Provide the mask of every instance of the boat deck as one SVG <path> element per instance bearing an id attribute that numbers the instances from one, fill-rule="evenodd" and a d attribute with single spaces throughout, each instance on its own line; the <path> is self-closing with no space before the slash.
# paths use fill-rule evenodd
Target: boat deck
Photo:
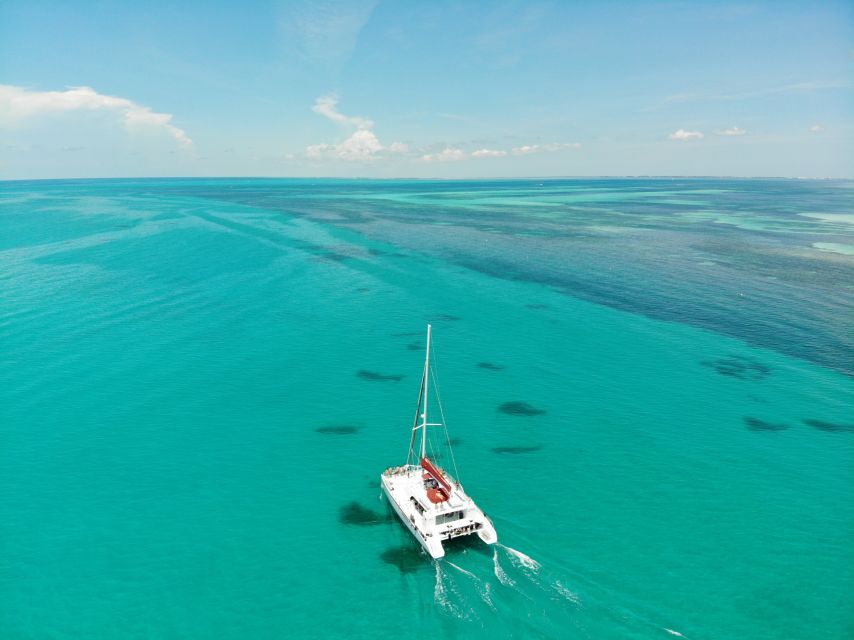
<path id="1" fill-rule="evenodd" d="M 476 533 L 485 542 L 490 544 L 498 540 L 491 522 L 459 485 L 445 475 L 443 477 L 451 491 L 448 491 L 420 466 L 411 465 L 387 469 L 381 477 L 383 489 L 401 519 L 424 547 L 435 558 L 445 555 L 440 541 Z M 436 502 L 430 499 L 429 494 L 437 491 L 444 492 L 447 498 Z"/>

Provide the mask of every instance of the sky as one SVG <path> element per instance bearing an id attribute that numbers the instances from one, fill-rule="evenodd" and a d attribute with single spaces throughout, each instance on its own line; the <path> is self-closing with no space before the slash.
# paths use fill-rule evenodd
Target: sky
<path id="1" fill-rule="evenodd" d="M 502 2 L 348 0 L 127 2 L 0 0 L 0 179 L 150 176 L 232 176 L 433 178 L 661 175 L 709 176 L 854 177 L 854 5 L 850 1 L 770 2 Z"/>

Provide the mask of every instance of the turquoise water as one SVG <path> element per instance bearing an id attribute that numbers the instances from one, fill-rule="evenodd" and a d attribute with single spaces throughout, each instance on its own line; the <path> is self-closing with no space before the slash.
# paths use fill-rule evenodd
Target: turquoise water
<path id="1" fill-rule="evenodd" d="M 854 246 L 852 182 L 709 180 L 430 181 L 172 180 L 5 182 L 0 188 L 0 637 L 9 638 L 555 637 L 568 638 L 839 638 L 854 634 Z M 405 458 L 423 358 L 423 331 L 433 322 L 442 399 L 463 483 L 495 522 L 502 545 L 455 544 L 439 564 L 428 560 L 379 498 L 378 474 Z M 507 402 L 528 403 L 532 416 L 500 410 Z"/>

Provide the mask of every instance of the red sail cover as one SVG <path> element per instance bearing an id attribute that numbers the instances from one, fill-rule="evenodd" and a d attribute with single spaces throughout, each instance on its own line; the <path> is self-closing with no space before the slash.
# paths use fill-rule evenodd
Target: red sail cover
<path id="1" fill-rule="evenodd" d="M 425 456 L 421 461 L 421 467 L 425 470 L 450 494 L 451 490 L 451 486 L 444 477 L 443 475 L 431 461 Z"/>

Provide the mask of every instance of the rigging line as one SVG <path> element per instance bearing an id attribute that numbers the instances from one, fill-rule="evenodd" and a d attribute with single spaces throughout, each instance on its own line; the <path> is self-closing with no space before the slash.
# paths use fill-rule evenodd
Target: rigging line
<path id="1" fill-rule="evenodd" d="M 408 455 L 406 464 L 409 465 L 413 458 L 414 454 L 414 449 L 416 437 L 416 428 L 418 424 L 418 420 L 420 416 L 423 399 L 424 387 L 426 379 L 426 369 L 422 376 L 417 405 L 412 431 Z"/>
<path id="2" fill-rule="evenodd" d="M 451 446 L 449 434 L 441 400 L 440 389 L 437 378 L 437 359 L 435 346 L 432 347 L 434 364 L 431 370 L 431 374 L 434 384 L 436 398 L 440 411 L 441 421 L 443 426 L 448 447 L 454 470 L 454 476 L 458 484 L 462 483 L 458 471 L 452 446 Z"/>

